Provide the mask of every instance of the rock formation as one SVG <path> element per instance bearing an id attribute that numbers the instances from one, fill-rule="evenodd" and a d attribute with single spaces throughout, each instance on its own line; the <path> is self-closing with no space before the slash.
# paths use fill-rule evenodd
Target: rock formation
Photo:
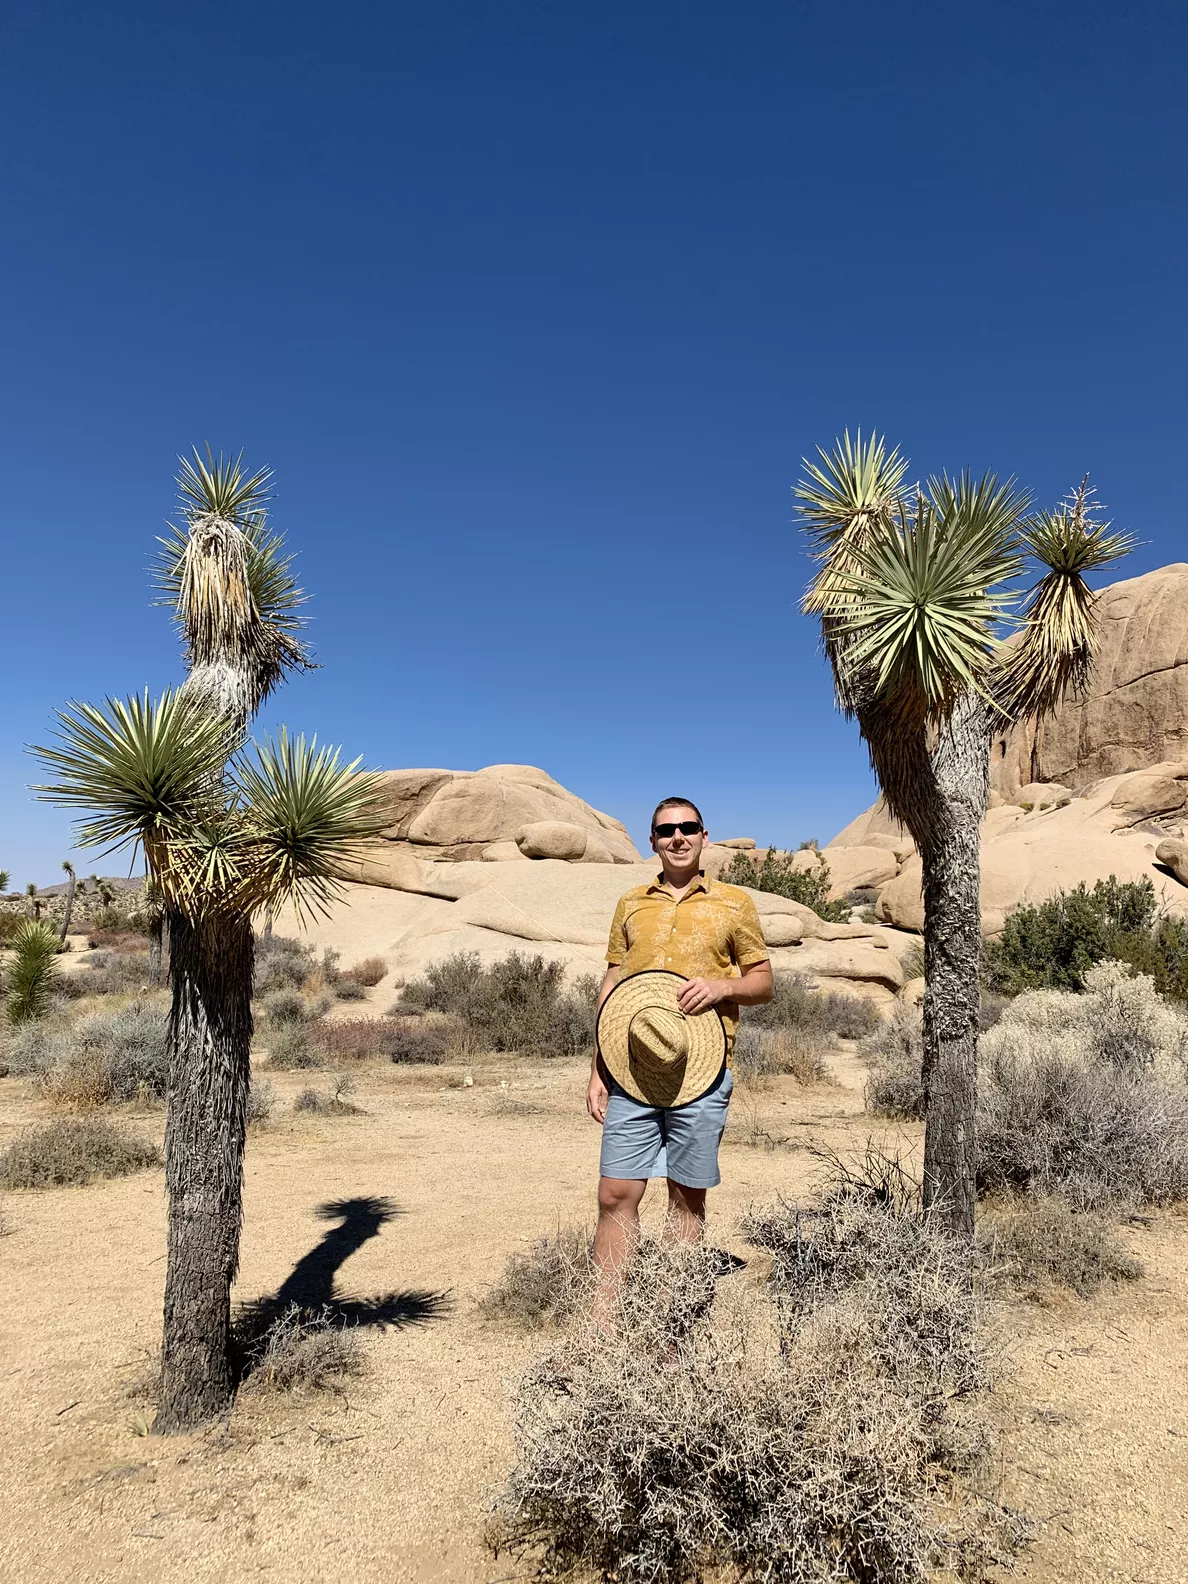
<path id="1" fill-rule="evenodd" d="M 1085 699 L 1067 703 L 1054 717 L 1042 723 L 1023 722 L 993 744 L 991 776 L 994 789 L 1013 802 L 1028 783 L 1060 783 L 1077 791 L 1100 779 L 1188 757 L 1188 564 L 1176 563 L 1102 589 L 1098 608 L 1100 644 L 1096 667 Z"/>
<path id="2" fill-rule="evenodd" d="M 470 772 L 429 769 L 397 770 L 382 774 L 391 823 L 351 876 L 365 883 L 406 889 L 407 860 L 494 861 L 551 858 L 580 863 L 630 864 L 642 861 L 621 822 L 596 810 L 537 767 L 505 764 Z"/>
<path id="3" fill-rule="evenodd" d="M 981 854 L 981 901 L 983 932 L 990 936 L 1001 931 L 1006 915 L 1018 904 L 1039 902 L 1057 892 L 1114 875 L 1120 880 L 1151 879 L 1161 906 L 1171 913 L 1188 915 L 1188 845 L 1183 838 L 1188 809 L 1188 758 L 1106 778 L 1074 794 L 1065 786 L 1026 785 L 1017 801 L 996 800 L 984 819 Z M 902 930 L 922 931 L 921 862 L 909 845 L 896 877 L 880 889 L 876 910 L 880 919 Z M 870 824 L 888 823 L 885 811 L 878 803 L 831 842 L 823 854 L 831 866 L 845 864 L 845 853 L 869 853 Z"/>

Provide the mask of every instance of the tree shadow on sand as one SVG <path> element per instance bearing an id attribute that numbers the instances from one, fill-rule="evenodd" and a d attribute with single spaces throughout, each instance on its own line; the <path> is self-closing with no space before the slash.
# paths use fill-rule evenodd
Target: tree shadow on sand
<path id="1" fill-rule="evenodd" d="M 327 1230 L 317 1245 L 301 1258 L 276 1292 L 241 1306 L 235 1318 L 235 1332 L 239 1350 L 246 1364 L 260 1351 L 270 1330 L 282 1316 L 307 1318 L 325 1324 L 347 1326 L 365 1325 L 399 1329 L 442 1318 L 452 1306 L 448 1292 L 409 1288 L 366 1297 L 338 1291 L 335 1277 L 346 1260 L 401 1212 L 390 1200 L 375 1195 L 330 1201 L 316 1208 L 317 1218 L 336 1223 Z"/>

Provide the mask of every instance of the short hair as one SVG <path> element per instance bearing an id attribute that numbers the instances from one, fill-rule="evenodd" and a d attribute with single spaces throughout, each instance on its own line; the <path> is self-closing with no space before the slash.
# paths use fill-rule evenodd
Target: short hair
<path id="1" fill-rule="evenodd" d="M 669 797 L 664 799 L 656 806 L 651 819 L 651 829 L 654 830 L 660 813 L 666 809 L 676 807 L 688 807 L 696 814 L 699 822 L 704 827 L 704 820 L 696 804 L 690 799 L 682 797 Z"/>

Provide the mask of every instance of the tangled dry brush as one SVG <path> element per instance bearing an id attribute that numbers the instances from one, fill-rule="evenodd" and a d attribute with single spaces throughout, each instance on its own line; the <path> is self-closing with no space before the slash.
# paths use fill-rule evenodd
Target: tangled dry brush
<path id="1" fill-rule="evenodd" d="M 495 1507 L 490 1538 L 495 1547 L 530 1556 L 539 1577 L 559 1577 L 576 1568 L 628 1584 L 687 1584 L 717 1567 L 772 1584 L 826 1579 L 921 1584 L 937 1565 L 971 1577 L 1019 1536 L 1016 1519 L 970 1492 L 987 1445 L 977 1402 L 990 1374 L 966 1252 L 907 1208 L 839 1192 L 811 1213 L 781 1205 L 748 1221 L 748 1236 L 771 1255 L 771 1281 L 718 1280 L 722 1268 L 714 1251 L 646 1245 L 622 1296 L 618 1326 L 607 1336 L 582 1319 L 527 1372 L 516 1395 L 518 1462 Z"/>

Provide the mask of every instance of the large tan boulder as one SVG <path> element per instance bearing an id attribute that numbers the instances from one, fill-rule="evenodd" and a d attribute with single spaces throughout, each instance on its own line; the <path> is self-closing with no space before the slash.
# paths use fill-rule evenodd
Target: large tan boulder
<path id="1" fill-rule="evenodd" d="M 391 819 L 380 840 L 422 858 L 477 861 L 530 828 L 565 827 L 571 832 L 562 843 L 574 862 L 629 864 L 641 859 L 621 822 L 593 808 L 536 766 L 493 765 L 476 772 L 422 769 L 383 772 L 380 786 Z M 545 841 L 541 856 L 553 856 L 562 838 L 555 833 L 551 844 Z"/>
<path id="2" fill-rule="evenodd" d="M 992 753 L 992 786 L 1010 799 L 1027 783 L 1060 783 L 1079 790 L 1102 778 L 1148 768 L 1160 762 L 1181 759 L 1188 751 L 1188 564 L 1176 563 L 1102 589 L 1097 607 L 1101 643 L 1086 697 L 1067 702 L 1052 719 L 1022 723 L 996 740 Z"/>
<path id="3" fill-rule="evenodd" d="M 1178 838 L 1169 838 L 1159 843 L 1155 853 L 1156 861 L 1171 870 L 1177 880 L 1188 888 L 1188 841 Z"/>
<path id="4" fill-rule="evenodd" d="M 526 857 L 538 859 L 549 858 L 571 861 L 581 860 L 586 850 L 588 833 L 582 826 L 562 821 L 535 821 L 522 826 L 516 833 L 514 839 L 518 848 Z"/>
<path id="5" fill-rule="evenodd" d="M 1155 766 L 1150 769 L 1125 776 L 1118 784 L 1110 800 L 1111 807 L 1136 820 L 1183 811 L 1188 798 L 1188 760 Z"/>

